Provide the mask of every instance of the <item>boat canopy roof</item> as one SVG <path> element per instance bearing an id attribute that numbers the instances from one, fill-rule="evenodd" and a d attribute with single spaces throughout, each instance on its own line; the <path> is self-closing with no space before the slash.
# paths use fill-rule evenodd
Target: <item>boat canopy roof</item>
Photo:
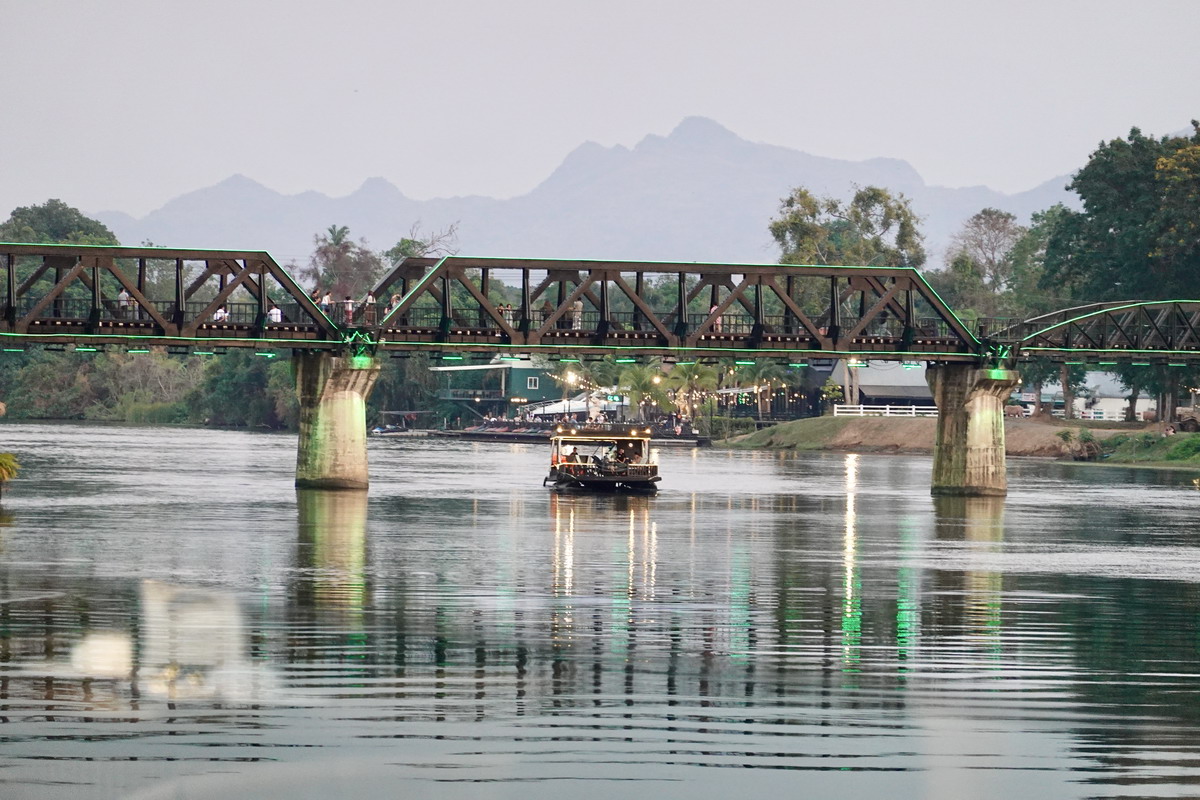
<path id="1" fill-rule="evenodd" d="M 647 440 L 651 438 L 651 428 L 627 424 L 581 424 L 579 425 L 558 425 L 552 435 L 552 439 L 611 441 L 619 439 L 643 439 Z"/>

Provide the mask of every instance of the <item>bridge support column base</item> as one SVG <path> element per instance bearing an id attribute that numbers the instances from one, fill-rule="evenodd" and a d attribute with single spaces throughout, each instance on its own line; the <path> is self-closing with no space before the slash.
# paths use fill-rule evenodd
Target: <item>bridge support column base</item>
<path id="1" fill-rule="evenodd" d="M 366 442 L 366 401 L 379 375 L 379 361 L 370 357 L 344 357 L 324 352 L 299 352 L 294 360 L 297 393 L 300 407 L 298 448 L 295 485 L 299 488 L 350 490 L 365 490 L 369 484 Z"/>
<path id="2" fill-rule="evenodd" d="M 927 371 L 927 379 L 939 412 L 937 422 L 931 492 L 935 495 L 980 496 L 1004 496 L 1007 492 L 1005 448 L 1004 407 L 1012 389 L 1019 385 L 1020 377 L 1016 371 L 999 369 L 979 369 L 972 365 L 951 364 L 931 365 Z"/>

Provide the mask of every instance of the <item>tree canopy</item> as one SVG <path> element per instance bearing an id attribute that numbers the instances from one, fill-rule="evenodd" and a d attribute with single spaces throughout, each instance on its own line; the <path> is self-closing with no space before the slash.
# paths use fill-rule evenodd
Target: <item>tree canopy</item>
<path id="1" fill-rule="evenodd" d="M 1014 215 L 991 208 L 981 210 L 966 221 L 953 239 L 948 266 L 944 269 L 925 273 L 926 277 L 937 292 L 962 318 L 999 317 L 1026 319 L 1070 304 L 1070 300 L 1060 294 L 1059 287 L 1043 287 L 1047 242 L 1067 209 L 1060 204 L 1034 215 L 1029 226 L 1018 225 Z"/>
<path id="2" fill-rule="evenodd" d="M 370 250 L 365 240 L 357 243 L 349 239 L 349 229 L 345 226 L 331 225 L 325 232 L 314 236 L 314 249 L 307 266 L 297 270 L 298 277 L 323 292 L 330 292 L 336 301 L 344 297 L 360 298 L 376 283 L 383 273 L 383 263 L 379 255 Z"/>
<path id="3" fill-rule="evenodd" d="M 78 210 L 57 199 L 50 199 L 43 204 L 15 208 L 6 222 L 0 223 L 0 241 L 34 243 L 65 243 L 91 245 L 115 245 L 120 244 L 116 237 L 103 223 L 85 216 Z"/>
<path id="4" fill-rule="evenodd" d="M 778 217 L 770 222 L 770 232 L 781 250 L 780 263 L 787 264 L 895 266 L 920 267 L 926 258 L 918 225 L 920 220 L 912 210 L 909 200 L 900 194 L 894 196 L 886 189 L 870 186 L 858 188 L 847 203 L 832 197 L 817 197 L 804 188 L 797 188 L 781 201 Z"/>
<path id="5" fill-rule="evenodd" d="M 1064 212 L 1048 243 L 1043 287 L 1059 287 L 1081 301 L 1169 299 L 1194 296 L 1197 271 L 1200 266 L 1200 173 L 1200 123 L 1194 122 L 1191 137 L 1148 137 L 1134 127 L 1127 138 L 1102 143 L 1067 187 L 1080 195 L 1084 210 Z"/>

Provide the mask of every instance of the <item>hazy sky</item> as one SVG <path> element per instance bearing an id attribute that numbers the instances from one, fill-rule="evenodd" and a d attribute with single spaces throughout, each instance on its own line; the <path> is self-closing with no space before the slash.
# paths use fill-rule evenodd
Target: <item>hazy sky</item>
<path id="1" fill-rule="evenodd" d="M 631 146 L 649 133 L 666 134 L 686 115 L 708 116 L 745 138 L 839 158 L 897 157 L 909 161 L 930 183 L 951 186 L 986 184 L 1005 191 L 1021 190 L 1078 168 L 1101 140 L 1125 135 L 1132 125 L 1157 135 L 1177 131 L 1200 114 L 1200 3 L 1195 0 L 1007 0 L 979 1 L 809 0 L 654 0 L 458 2 L 451 0 L 340 2 L 225 0 L 4 0 L 0 10 L 0 120 L 0 218 L 14 207 L 58 197 L 91 212 L 113 208 L 143 215 L 172 197 L 241 172 L 279 191 L 347 194 L 368 177 L 383 176 L 414 198 L 470 194 L 505 197 L 528 192 L 584 140 Z"/>

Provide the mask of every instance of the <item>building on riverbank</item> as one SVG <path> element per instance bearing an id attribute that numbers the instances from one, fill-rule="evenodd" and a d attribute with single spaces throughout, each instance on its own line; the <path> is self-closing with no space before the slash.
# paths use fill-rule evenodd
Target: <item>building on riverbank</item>
<path id="1" fill-rule="evenodd" d="M 842 387 L 846 404 L 853 405 L 933 406 L 933 397 L 926 381 L 926 366 L 922 363 L 902 363 L 898 362 L 841 360 L 835 366 L 831 375 L 832 380 Z"/>

